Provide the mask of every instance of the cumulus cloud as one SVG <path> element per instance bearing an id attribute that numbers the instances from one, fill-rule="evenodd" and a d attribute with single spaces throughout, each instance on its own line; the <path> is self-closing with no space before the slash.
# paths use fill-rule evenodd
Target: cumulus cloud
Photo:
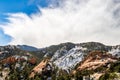
<path id="1" fill-rule="evenodd" d="M 119 1 L 117 0 L 60 0 L 56 3 L 60 6 L 53 6 L 56 5 L 56 4 L 55 0 L 50 4 L 50 6 L 46 8 L 39 8 L 40 10 L 40 12 L 29 16 L 24 13 L 19 13 L 11 14 L 10 13 L 8 18 L 9 22 L 3 25 L 1 25 L 2 28 L 5 33 L 13 38 L 12 41 L 8 44 L 25 44 L 34 46 L 39 47 L 43 47 L 55 44 L 66 42 L 73 42 L 78 43 L 82 42 L 95 41 L 100 42 L 111 45 L 120 44 L 120 19 L 120 3 L 116 1 Z"/>

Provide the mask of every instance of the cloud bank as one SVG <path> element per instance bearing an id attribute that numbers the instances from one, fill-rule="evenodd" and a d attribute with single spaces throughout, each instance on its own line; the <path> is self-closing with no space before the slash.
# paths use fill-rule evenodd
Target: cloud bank
<path id="1" fill-rule="evenodd" d="M 7 19 L 10 21 L 1 26 L 3 30 L 5 32 L 4 33 L 12 37 L 13 38 L 11 42 L 8 44 L 25 44 L 38 47 L 44 47 L 55 44 L 66 42 L 73 42 L 78 43 L 82 42 L 95 41 L 100 42 L 111 45 L 120 44 L 120 1 L 118 0 L 60 0 L 57 2 L 54 0 L 52 0 L 52 3 L 46 8 L 39 8 L 40 10 L 40 12 L 33 14 L 30 16 L 26 15 L 25 13 L 21 13 L 9 14 L 9 16 Z M 54 6 L 57 4 L 59 4 L 59 6 Z"/>

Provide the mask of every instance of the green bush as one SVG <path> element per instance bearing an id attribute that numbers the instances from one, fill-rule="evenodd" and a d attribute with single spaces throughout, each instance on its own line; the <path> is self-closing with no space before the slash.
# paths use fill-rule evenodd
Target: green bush
<path id="1" fill-rule="evenodd" d="M 117 78 L 118 79 L 120 79 L 118 75 L 115 73 L 106 73 L 100 77 L 99 80 L 113 80 Z"/>

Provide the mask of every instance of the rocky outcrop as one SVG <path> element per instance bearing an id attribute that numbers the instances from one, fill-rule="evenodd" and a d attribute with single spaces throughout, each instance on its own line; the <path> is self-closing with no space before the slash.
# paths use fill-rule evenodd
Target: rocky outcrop
<path id="1" fill-rule="evenodd" d="M 33 78 L 36 74 L 42 75 L 43 73 L 47 73 L 48 71 L 48 75 L 50 71 L 51 73 L 52 69 L 52 66 L 50 62 L 49 63 L 49 59 L 44 59 L 46 60 L 43 60 L 35 67 L 33 69 L 29 77 L 29 78 Z"/>
<path id="2" fill-rule="evenodd" d="M 6 63 L 7 64 L 12 64 L 16 62 L 17 60 L 16 61 L 15 57 L 8 57 L 8 58 L 1 61 L 0 62 L 4 64 Z"/>
<path id="3" fill-rule="evenodd" d="M 30 64 L 35 65 L 37 62 L 36 58 L 30 58 L 28 61 Z"/>
<path id="4" fill-rule="evenodd" d="M 91 52 L 81 63 L 79 67 L 78 66 L 77 70 L 82 70 L 86 69 L 89 70 L 93 70 L 101 66 L 107 65 L 108 64 L 112 62 L 116 62 L 117 60 L 117 58 L 116 58 L 110 54 L 105 52 L 97 51 L 93 52 Z"/>

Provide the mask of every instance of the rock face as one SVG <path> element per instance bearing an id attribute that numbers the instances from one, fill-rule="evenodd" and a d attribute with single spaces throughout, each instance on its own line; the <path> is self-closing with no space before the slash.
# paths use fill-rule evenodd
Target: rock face
<path id="1" fill-rule="evenodd" d="M 8 57 L 8 58 L 1 61 L 1 63 L 6 64 L 12 64 L 16 62 L 18 60 L 14 58 L 16 57 Z"/>
<path id="2" fill-rule="evenodd" d="M 77 47 L 71 49 L 68 51 L 64 48 L 61 49 L 56 52 L 52 58 L 51 61 L 53 61 L 54 64 L 60 68 L 66 70 L 73 69 L 76 65 L 77 64 L 81 61 L 82 61 L 84 52 L 82 51 L 86 50 L 86 49 L 79 46 L 75 46 Z"/>
<path id="3" fill-rule="evenodd" d="M 35 65 L 37 62 L 36 58 L 32 57 L 34 58 L 30 58 L 28 61 L 30 64 Z"/>
<path id="4" fill-rule="evenodd" d="M 118 57 L 119 59 L 120 55 L 120 46 L 119 45 L 117 46 L 113 46 L 112 48 L 108 53 L 112 54 L 114 56 Z"/>
<path id="5" fill-rule="evenodd" d="M 46 74 L 50 74 L 50 73 L 52 70 L 52 66 L 50 62 L 49 63 L 49 59 L 44 59 L 46 60 L 43 60 L 35 67 L 33 69 L 29 77 L 29 78 L 33 78 L 36 74 L 42 75 L 46 73 Z"/>
<path id="6" fill-rule="evenodd" d="M 110 63 L 118 61 L 118 59 L 116 57 L 112 56 L 113 55 L 105 52 L 95 51 L 93 52 L 92 52 L 83 60 L 85 61 L 82 61 L 80 65 L 77 69 L 78 70 L 85 70 L 83 69 L 92 70 L 93 69 L 94 70 L 99 67 L 104 66 Z"/>
<path id="7" fill-rule="evenodd" d="M 16 56 L 12 56 L 7 58 L 0 61 L 1 64 L 13 64 L 17 62 L 25 62 L 26 61 L 30 64 L 35 65 L 37 62 L 36 58 L 32 57 L 34 58 L 31 58 L 27 56 L 23 56 L 15 55 Z M 28 60 L 28 58 L 29 58 L 29 59 Z"/>

